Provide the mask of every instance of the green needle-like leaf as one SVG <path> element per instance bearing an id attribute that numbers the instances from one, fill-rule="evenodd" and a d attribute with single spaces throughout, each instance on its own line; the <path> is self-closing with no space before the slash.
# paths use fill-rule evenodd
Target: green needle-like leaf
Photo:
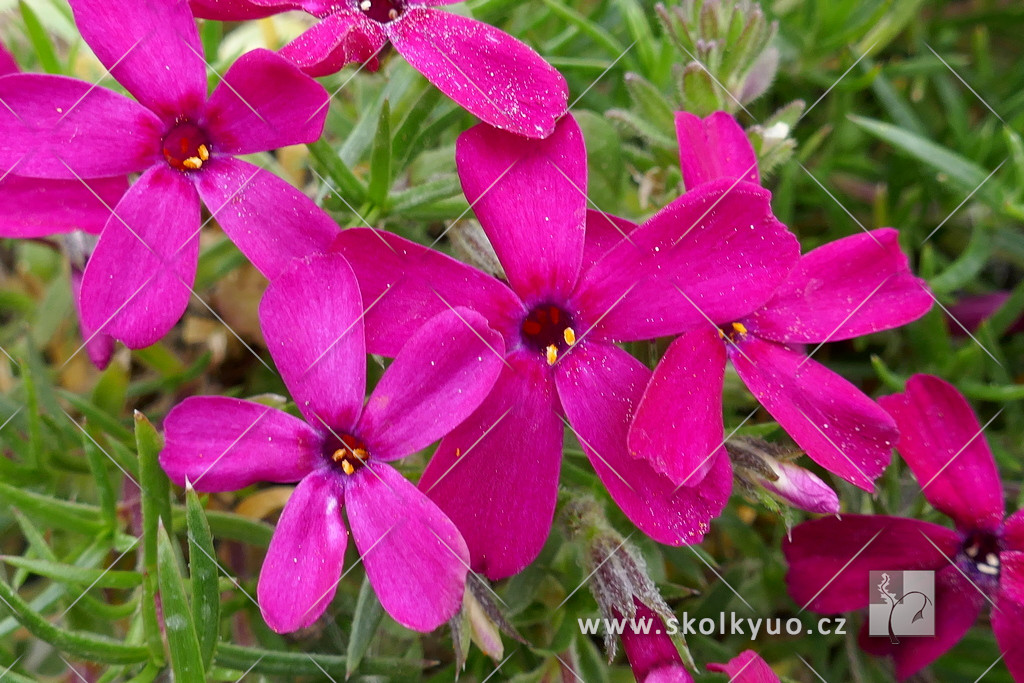
<path id="1" fill-rule="evenodd" d="M 185 591 L 175 551 L 162 523 L 158 529 L 158 579 L 165 630 L 172 669 L 177 681 L 198 681 L 205 680 L 205 669 L 192 613 L 185 596 Z"/>
<path id="2" fill-rule="evenodd" d="M 186 510 L 189 546 L 188 550 L 191 584 L 192 612 L 198 638 L 203 664 L 208 668 L 211 663 L 218 639 L 220 616 L 220 598 L 218 586 L 218 568 L 214 559 L 214 549 L 210 528 L 198 496 L 189 484 L 186 488 Z"/>

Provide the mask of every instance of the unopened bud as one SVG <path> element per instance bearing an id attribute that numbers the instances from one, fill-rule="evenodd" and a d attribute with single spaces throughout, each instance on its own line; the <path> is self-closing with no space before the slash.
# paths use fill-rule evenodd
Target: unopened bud
<path id="1" fill-rule="evenodd" d="M 839 513 L 840 506 L 838 496 L 828 485 L 813 473 L 790 462 L 797 453 L 785 450 L 774 444 L 758 439 L 741 437 L 727 440 L 726 447 L 734 464 L 736 476 L 749 488 L 762 488 L 776 495 L 790 505 L 811 512 L 825 514 Z"/>

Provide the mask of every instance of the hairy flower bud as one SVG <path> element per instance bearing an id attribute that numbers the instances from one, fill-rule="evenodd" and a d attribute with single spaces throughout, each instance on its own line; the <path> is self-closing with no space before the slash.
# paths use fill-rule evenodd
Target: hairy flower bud
<path id="1" fill-rule="evenodd" d="M 840 508 L 838 496 L 828 485 L 813 473 L 790 462 L 795 455 L 774 444 L 758 439 L 742 437 L 727 440 L 726 447 L 734 464 L 737 478 L 749 488 L 762 488 L 781 498 L 791 506 L 817 513 L 838 513 Z"/>

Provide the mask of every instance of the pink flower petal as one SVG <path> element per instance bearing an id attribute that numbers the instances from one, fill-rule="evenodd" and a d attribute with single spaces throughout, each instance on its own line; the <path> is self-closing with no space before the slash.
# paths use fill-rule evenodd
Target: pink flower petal
<path id="1" fill-rule="evenodd" d="M 367 345 L 369 352 L 395 357 L 408 337 L 431 317 L 452 307 L 462 306 L 475 310 L 486 318 L 494 328 L 508 337 L 519 334 L 519 325 L 525 313 L 520 299 L 503 283 L 440 252 L 402 238 L 392 233 L 367 229 L 349 229 L 343 231 L 333 246 L 347 258 L 356 274 L 366 307 Z"/>
<path id="2" fill-rule="evenodd" d="M 792 506 L 818 514 L 839 514 L 840 504 L 837 493 L 812 472 L 790 462 L 781 461 L 768 464 L 779 478 L 774 481 L 765 478 L 761 480 L 761 485 L 767 490 L 776 494 Z"/>
<path id="3" fill-rule="evenodd" d="M 530 138 L 543 138 L 551 134 L 557 121 L 566 112 L 568 89 L 564 78 L 531 48 L 492 26 L 451 13 L 416 7 L 407 10 L 401 19 L 385 25 L 384 29 L 397 51 L 440 90 L 487 124 Z"/>
<path id="4" fill-rule="evenodd" d="M 873 483 L 889 463 L 898 435 L 895 423 L 889 415 L 850 382 L 803 354 L 753 336 L 747 336 L 736 345 L 729 345 L 729 355 L 740 377 L 758 400 L 810 457 L 828 470 L 867 491 L 873 491 Z"/>
<path id="5" fill-rule="evenodd" d="M 303 3 L 297 1 L 275 0 L 190 0 L 190 4 L 193 14 L 200 18 L 224 21 L 240 21 L 263 18 L 285 11 L 302 9 Z"/>
<path id="6" fill-rule="evenodd" d="M 206 67 L 197 28 L 187 0 L 169 0 L 135 3 L 131 12 L 117 12 L 109 0 L 70 0 L 76 23 L 85 41 L 114 78 L 121 84 L 142 104 L 169 123 L 180 117 L 194 118 L 199 114 L 206 97 Z"/>
<path id="7" fill-rule="evenodd" d="M 1017 604 L 1024 605 L 1024 551 L 1004 550 L 999 554 L 1000 570 L 1000 592 L 1007 598 Z"/>
<path id="8" fill-rule="evenodd" d="M 296 405 L 312 426 L 319 430 L 333 430 L 338 437 L 351 432 L 361 414 L 365 392 L 365 348 L 362 319 L 362 303 L 355 277 L 345 259 L 339 254 L 310 256 L 297 262 L 269 285 L 260 304 L 260 320 L 267 346 Z"/>
<path id="9" fill-rule="evenodd" d="M 991 618 L 992 628 L 1006 667 L 1015 681 L 1024 681 L 1024 650 L 1021 646 L 1024 641 L 1024 600 L 1000 597 L 997 601 L 997 608 L 993 609 Z"/>
<path id="10" fill-rule="evenodd" d="M 1024 508 L 1011 515 L 1004 521 L 1003 535 L 1003 539 L 1008 549 L 1024 552 Z"/>
<path id="11" fill-rule="evenodd" d="M 498 130 L 487 125 L 479 125 L 460 135 L 456 150 L 456 161 L 465 194 L 495 250 L 513 289 L 524 299 L 568 295 L 576 282 L 582 257 L 585 231 L 587 174 L 586 155 L 582 133 L 572 116 L 566 116 L 546 140 L 527 141 L 516 135 Z"/>
<path id="12" fill-rule="evenodd" d="M 769 665 L 755 652 L 751 650 L 745 650 L 725 664 L 711 663 L 707 665 L 708 671 L 721 672 L 730 676 L 730 683 L 778 683 L 779 679 Z"/>
<path id="13" fill-rule="evenodd" d="M 20 70 L 16 61 L 7 49 L 0 43 L 0 76 L 16 73 Z"/>
<path id="14" fill-rule="evenodd" d="M 93 365 L 98 369 L 103 370 L 108 366 L 115 349 L 115 340 L 108 335 L 98 331 L 86 324 L 82 318 L 81 284 L 84 272 L 76 266 L 72 265 L 70 275 L 70 282 L 76 313 L 79 319 L 80 332 L 82 337 L 86 353 Z"/>
<path id="15" fill-rule="evenodd" d="M 294 259 L 328 250 L 340 232 L 335 222 L 306 195 L 272 173 L 238 159 L 215 157 L 205 164 L 197 175 L 197 188 L 206 206 L 228 236 L 260 271 L 269 279 L 275 279 L 292 264 Z"/>
<path id="16" fill-rule="evenodd" d="M 547 371 L 528 354 L 523 352 L 507 357 L 510 367 L 504 368 L 491 393 L 476 412 L 443 439 L 423 474 L 419 486 L 452 520 L 463 533 L 472 557 L 472 568 L 494 580 L 517 574 L 538 555 L 550 531 L 555 506 L 562 449 L 563 431 L 554 387 Z M 512 495 L 516 504 L 508 504 Z"/>
<path id="17" fill-rule="evenodd" d="M 211 138 L 213 154 L 246 154 L 317 141 L 322 132 L 328 109 L 328 93 L 322 86 L 301 72 L 295 65 L 270 50 L 258 49 L 244 54 L 233 63 L 211 95 L 204 114 L 205 127 Z"/>
<path id="18" fill-rule="evenodd" d="M 96 178 L 83 181 L 73 180 L 55 180 L 27 178 L 9 174 L 0 178 L 0 229 L 0 237 L 27 238 L 42 237 L 65 232 L 81 231 L 96 234 L 100 232 L 110 217 L 111 211 L 128 188 L 127 179 L 123 176 L 111 178 Z"/>
<path id="19" fill-rule="evenodd" d="M 643 683 L 692 683 L 693 679 L 685 667 L 680 664 L 674 664 L 653 669 L 643 681 Z"/>
<path id="20" fill-rule="evenodd" d="M 130 99 L 112 91 L 67 77 L 31 74 L 16 74 L 0 78 L 0 125 L 0 176 L 9 171 L 28 177 L 70 179 L 118 176 L 141 171 L 155 163 L 164 161 L 159 149 L 164 126 L 154 114 Z"/>
<path id="21" fill-rule="evenodd" d="M 278 633 L 286 633 L 310 626 L 322 615 L 334 596 L 343 566 L 347 537 L 341 514 L 344 493 L 336 471 L 323 469 L 305 477 L 291 495 L 278 522 L 260 573 L 257 589 L 258 602 L 266 623 Z"/>
<path id="22" fill-rule="evenodd" d="M 373 456 L 383 460 L 397 459 L 418 451 L 448 433 L 477 409 L 490 392 L 503 367 L 504 345 L 500 336 L 488 327 L 485 319 L 471 309 L 457 308 L 440 314 L 423 325 L 406 343 L 378 382 L 365 407 L 356 430 L 367 443 Z"/>
<path id="23" fill-rule="evenodd" d="M 631 221 L 588 208 L 586 215 L 586 225 L 582 268 L 588 268 L 598 261 L 608 251 L 638 226 Z"/>
<path id="24" fill-rule="evenodd" d="M 840 239 L 815 249 L 802 257 L 793 271 L 768 303 L 748 319 L 749 326 L 759 337 L 787 343 L 814 343 L 847 339 L 903 325 L 922 316 L 931 308 L 933 301 L 926 284 L 911 273 L 906 257 L 900 249 L 897 230 L 885 228 Z"/>
<path id="25" fill-rule="evenodd" d="M 431 500 L 390 466 L 371 464 L 351 478 L 347 493 L 347 514 L 354 542 L 360 553 L 369 580 L 386 611 L 399 623 L 408 628 L 424 632 L 431 631 L 452 617 L 462 604 L 470 554 L 457 528 Z"/>
<path id="26" fill-rule="evenodd" d="M 905 393 L 882 397 L 879 404 L 895 419 L 900 433 L 897 449 L 912 470 L 926 499 L 937 509 L 951 517 L 961 529 L 995 529 L 1003 519 L 1004 509 L 1003 492 L 998 470 L 976 417 L 964 397 L 951 385 L 937 377 L 926 375 L 915 375 L 907 381 Z"/>
<path id="27" fill-rule="evenodd" d="M 866 627 L 861 630 L 859 640 L 862 649 L 877 656 L 893 656 L 897 679 L 903 681 L 919 671 L 952 648 L 976 622 L 982 608 L 986 603 L 982 596 L 959 572 L 955 567 L 948 566 L 935 576 L 935 635 L 931 637 L 909 637 L 901 639 L 898 645 L 892 644 L 888 637 L 868 637 Z"/>
<path id="28" fill-rule="evenodd" d="M 718 325 L 740 319 L 765 303 L 798 259 L 799 246 L 794 236 L 771 215 L 769 192 L 751 184 L 725 180 L 708 183 L 674 201 L 620 242 L 582 275 L 575 296 L 578 307 L 600 322 L 596 329 L 605 337 L 622 341 L 645 339 L 688 331 L 711 320 Z"/>
<path id="29" fill-rule="evenodd" d="M 146 172 L 131 187 L 114 209 L 115 213 L 108 222 L 87 264 L 82 283 L 82 316 L 86 324 L 121 341 L 130 348 L 141 348 L 153 344 L 165 335 L 183 315 L 190 297 L 198 259 L 200 214 L 199 197 L 186 176 L 166 165 L 157 165 Z"/>
<path id="30" fill-rule="evenodd" d="M 876 515 L 843 515 L 841 519 L 837 517 L 826 517 L 803 523 L 795 527 L 781 546 L 789 567 L 786 577 L 788 593 L 799 606 L 821 613 L 838 613 L 864 608 L 869 604 L 869 572 L 885 570 L 938 570 L 948 566 L 948 559 L 954 558 L 960 547 L 960 537 L 952 530 L 938 525 L 905 518 Z"/>
<path id="31" fill-rule="evenodd" d="M 282 48 L 280 54 L 294 63 L 310 76 L 325 76 L 336 72 L 349 63 L 367 63 L 366 70 L 375 72 L 378 63 L 376 55 L 387 42 L 385 33 L 376 22 L 371 21 L 357 11 L 340 10 L 326 17 Z"/>
<path id="32" fill-rule="evenodd" d="M 760 185 L 756 154 L 742 127 L 731 115 L 723 111 L 715 112 L 703 119 L 687 112 L 681 111 L 675 113 L 675 120 L 683 178 L 687 190 L 691 190 L 704 183 L 724 178 L 733 180 L 738 179 Z"/>
<path id="33" fill-rule="evenodd" d="M 636 680 L 646 683 L 652 680 L 651 673 L 658 671 L 653 680 L 666 681 L 684 681 L 688 683 L 692 680 L 682 667 L 682 660 L 671 637 L 666 633 L 668 629 L 663 619 L 634 596 L 633 601 L 637 612 L 633 619 L 625 619 L 625 626 L 621 635 L 621 640 L 632 671 Z M 614 612 L 616 618 L 623 619 L 623 614 Z M 681 678 L 679 672 L 686 677 Z M 644 628 L 650 623 L 650 628 Z"/>
<path id="34" fill-rule="evenodd" d="M 164 422 L 166 442 L 160 457 L 161 465 L 175 485 L 184 486 L 186 478 L 197 491 L 234 491 L 258 482 L 292 483 L 300 480 L 322 463 L 321 445 L 322 437 L 303 421 L 271 407 L 234 398 L 205 396 L 187 398 L 171 410 Z"/>
<path id="35" fill-rule="evenodd" d="M 680 487 L 656 472 L 644 461 L 633 458 L 627 453 L 626 440 L 630 419 L 652 373 L 637 360 L 618 347 L 601 343 L 578 344 L 559 361 L 556 384 L 568 420 L 590 461 L 612 497 L 634 524 L 656 541 L 670 545 L 698 543 L 709 528 L 709 522 L 720 514 L 728 499 L 732 481 L 730 465 L 724 449 L 720 449 L 711 470 L 697 487 Z"/>
<path id="36" fill-rule="evenodd" d="M 678 485 L 697 486 L 714 465 L 723 442 L 722 390 L 726 363 L 726 351 L 717 329 L 708 325 L 677 338 L 669 347 L 655 370 L 636 411 L 628 437 L 629 452 L 632 456 L 643 459 L 656 471 L 666 476 Z"/>

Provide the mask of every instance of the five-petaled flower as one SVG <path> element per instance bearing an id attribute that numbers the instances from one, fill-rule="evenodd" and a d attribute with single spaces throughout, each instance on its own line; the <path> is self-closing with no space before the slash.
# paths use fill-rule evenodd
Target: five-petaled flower
<path id="1" fill-rule="evenodd" d="M 1004 661 L 1016 681 L 1024 681 L 1024 567 L 1024 510 L 1005 517 L 1002 486 L 996 465 L 977 420 L 963 396 L 953 386 L 936 377 L 916 374 L 908 380 L 905 393 L 883 397 L 879 402 L 895 419 L 901 435 L 897 448 L 920 485 L 925 499 L 954 522 L 955 529 L 924 521 L 890 516 L 845 515 L 841 518 L 824 518 L 796 526 L 783 549 L 789 565 L 787 584 L 790 595 L 802 606 L 823 613 L 840 613 L 868 606 L 870 570 L 936 570 L 935 636 L 902 639 L 898 644 L 861 632 L 861 646 L 870 653 L 894 657 L 897 677 L 905 680 L 951 648 L 975 622 L 986 602 L 992 605 L 991 624 Z"/>
<path id="2" fill-rule="evenodd" d="M 277 409 L 234 398 L 191 397 L 172 410 L 165 420 L 166 446 L 159 459 L 172 481 L 183 486 L 187 480 L 199 491 L 237 490 L 258 481 L 299 482 L 285 507 L 273 537 L 258 581 L 258 602 L 268 624 L 279 633 L 310 626 L 323 612 L 334 594 L 343 565 L 347 536 L 342 518 L 343 509 L 370 582 L 385 609 L 403 626 L 428 632 L 452 616 L 461 604 L 470 556 L 456 526 L 429 499 L 388 464 L 429 445 L 469 415 L 485 397 L 500 371 L 502 342 L 479 315 L 467 309 L 444 311 L 407 338 L 364 406 L 366 360 L 362 301 L 352 270 L 341 255 L 308 256 L 271 283 L 260 305 L 261 325 L 269 350 L 305 422 Z"/>
<path id="3" fill-rule="evenodd" d="M 387 233 L 363 229 L 344 230 L 336 243 L 355 268 L 365 300 L 376 302 L 367 313 L 368 343 L 371 352 L 394 356 L 402 339 L 430 316 L 451 306 L 465 306 L 482 313 L 505 340 L 504 370 L 486 402 L 442 441 L 419 484 L 459 526 L 471 551 L 474 568 L 493 578 L 514 575 L 537 556 L 548 534 L 555 506 L 563 442 L 563 418 L 570 425 L 602 482 L 629 518 L 653 539 L 672 545 L 699 542 L 728 499 L 732 476 L 724 449 L 714 458 L 714 476 L 701 487 L 678 487 L 643 461 L 628 456 L 625 439 L 630 416 L 650 375 L 649 369 L 614 343 L 677 333 L 702 319 L 688 299 L 729 320 L 766 300 L 781 280 L 776 261 L 797 249 L 794 237 L 770 214 L 768 192 L 754 185 L 711 184 L 670 204 L 624 240 L 612 218 L 586 210 L 587 167 L 583 136 L 575 120 L 567 115 L 548 139 L 528 141 L 482 124 L 459 136 L 456 157 L 463 188 L 503 267 L 508 284 L 425 247 Z"/>
<path id="4" fill-rule="evenodd" d="M 912 275 L 894 229 L 886 228 L 850 236 L 822 246 L 786 264 L 793 269 L 770 298 L 756 310 L 730 320 L 708 314 L 702 324 L 673 342 L 658 366 L 640 404 L 629 434 L 630 452 L 651 462 L 655 468 L 682 483 L 699 482 L 712 465 L 723 435 L 722 390 L 727 358 L 756 398 L 815 462 L 867 491 L 888 464 L 898 433 L 891 417 L 849 381 L 815 361 L 800 349 L 803 345 L 842 340 L 902 325 L 928 312 L 933 300 L 925 283 Z M 734 118 L 721 111 L 703 120 L 681 111 L 676 117 L 684 179 L 690 193 L 699 191 L 709 183 L 744 182 L 757 178 L 756 155 Z"/>
<path id="5" fill-rule="evenodd" d="M 325 89 L 280 56 L 262 49 L 246 53 L 229 68 L 217 88 L 207 97 L 206 67 L 196 26 L 186 0 L 147 0 L 128 11 L 112 0 L 71 0 L 78 27 L 98 58 L 137 101 L 85 82 L 61 76 L 15 73 L 0 81 L 0 172 L 41 179 L 84 180 L 143 173 L 113 209 L 81 282 L 83 322 L 136 348 L 155 343 L 180 318 L 188 303 L 198 260 L 201 198 L 227 234 L 267 277 L 277 276 L 293 258 L 324 249 L 338 232 L 336 226 L 309 198 L 273 174 L 233 157 L 318 139 L 326 116 L 328 99 Z"/>
<path id="6" fill-rule="evenodd" d="M 227 20 L 254 18 L 288 10 L 303 10 L 321 19 L 317 24 L 282 49 L 281 53 L 314 77 L 333 73 L 351 62 L 363 62 L 370 71 L 377 69 L 377 55 L 388 42 L 441 91 L 486 123 L 531 138 L 548 136 L 566 109 L 568 90 L 564 78 L 531 48 L 503 32 L 484 23 L 434 8 L 460 0 L 191 0 L 196 16 Z"/>

